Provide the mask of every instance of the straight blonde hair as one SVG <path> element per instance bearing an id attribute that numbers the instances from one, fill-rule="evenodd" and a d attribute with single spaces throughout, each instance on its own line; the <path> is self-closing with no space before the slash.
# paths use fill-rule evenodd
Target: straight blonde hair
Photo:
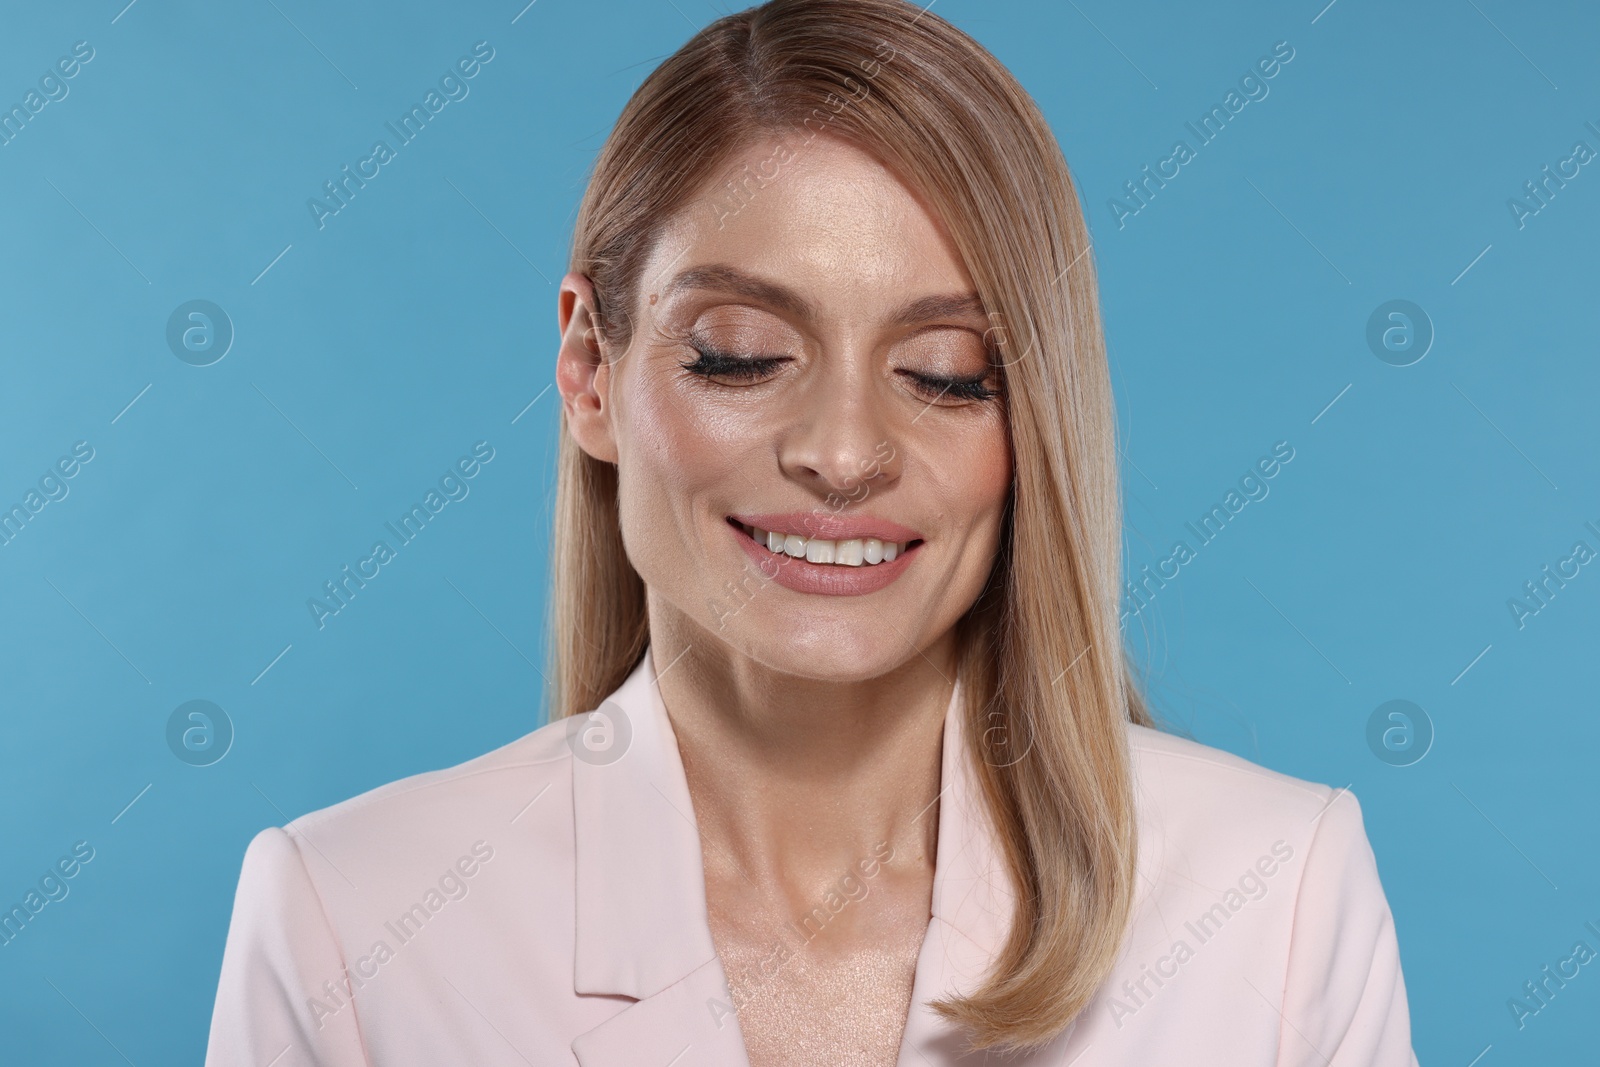
<path id="1" fill-rule="evenodd" d="M 872 153 L 929 202 L 951 234 L 994 325 L 988 339 L 1004 380 L 1015 472 L 998 558 L 985 591 L 958 624 L 966 737 L 1018 900 L 1009 935 L 978 991 L 934 1006 L 966 1030 L 974 1048 L 1037 1048 L 1062 1032 L 1094 996 L 1119 954 L 1135 893 L 1136 822 L 1125 723 L 1151 724 L 1125 657 L 1118 621 L 1121 521 L 1114 415 L 1088 231 L 1069 169 L 1044 117 L 1014 77 L 981 46 L 938 16 L 902 0 L 773 0 L 709 24 L 653 71 L 629 100 L 597 159 L 576 220 L 570 267 L 592 281 L 603 354 L 626 350 L 643 266 L 661 229 L 742 148 L 766 133 L 793 134 L 801 151 L 817 135 L 837 136 Z M 648 642 L 644 585 L 625 555 L 619 524 L 616 469 L 581 452 L 562 423 L 555 519 L 550 644 L 555 717 L 596 708 L 636 667 Z M 777 175 L 747 170 L 723 187 L 723 210 L 733 210 Z"/>

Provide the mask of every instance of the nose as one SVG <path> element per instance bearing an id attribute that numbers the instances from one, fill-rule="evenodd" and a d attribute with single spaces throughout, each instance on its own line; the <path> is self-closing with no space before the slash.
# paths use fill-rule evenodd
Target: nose
<path id="1" fill-rule="evenodd" d="M 901 461 L 882 397 L 863 361 L 841 360 L 818 375 L 807 390 L 803 404 L 780 445 L 780 462 L 785 473 L 823 498 L 834 496 L 855 504 L 870 494 L 881 491 L 898 479 Z"/>

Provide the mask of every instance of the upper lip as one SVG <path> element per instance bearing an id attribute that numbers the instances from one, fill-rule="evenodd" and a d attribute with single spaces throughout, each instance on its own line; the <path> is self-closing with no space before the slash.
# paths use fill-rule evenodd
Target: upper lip
<path id="1" fill-rule="evenodd" d="M 871 538 L 886 542 L 907 542 L 923 538 L 919 532 L 901 524 L 882 518 L 859 514 L 843 515 L 821 510 L 783 513 L 737 513 L 729 516 L 737 522 L 763 530 L 833 541 Z"/>

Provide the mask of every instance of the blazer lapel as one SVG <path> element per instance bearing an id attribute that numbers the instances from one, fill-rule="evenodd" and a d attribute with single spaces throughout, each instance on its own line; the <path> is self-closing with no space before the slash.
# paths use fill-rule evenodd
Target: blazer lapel
<path id="1" fill-rule="evenodd" d="M 572 1049 L 582 1067 L 750 1067 L 720 960 L 713 958 L 664 990 L 640 1000 L 572 1042 Z"/>
<path id="2" fill-rule="evenodd" d="M 958 680 L 946 716 L 943 737 L 939 821 L 931 921 L 919 956 L 914 982 L 911 1007 L 898 1058 L 898 1067 L 972 1067 L 993 1062 L 1011 1067 L 1064 1062 L 1060 1057 L 1072 1039 L 1071 1028 L 1047 1045 L 1026 1056 L 969 1051 L 963 1030 L 930 1009 L 931 1002 L 976 992 L 1010 930 L 1015 894 L 966 745 L 961 688 Z"/>
<path id="3" fill-rule="evenodd" d="M 584 746 L 576 746 L 572 777 L 576 835 L 577 914 L 574 989 L 579 994 L 622 995 L 637 1001 L 571 1043 L 581 1067 L 636 1067 L 640 1064 L 721 1067 L 749 1067 L 726 979 L 710 933 L 700 839 L 676 738 L 659 693 L 650 649 L 620 689 L 602 705 L 622 756 L 586 758 Z M 962 1032 L 930 1009 L 930 1002 L 975 991 L 1009 930 L 1015 898 L 966 749 L 959 680 L 946 711 L 941 756 L 941 791 L 931 918 L 917 962 L 910 1009 L 898 1059 L 899 1067 L 966 1067 L 992 1062 L 986 1053 L 967 1053 Z M 1005 1060 L 1012 1067 L 1052 1061 L 1070 1041 L 1071 1029 L 1033 1056 Z"/>
<path id="4" fill-rule="evenodd" d="M 647 650 L 638 667 L 592 717 L 592 728 L 611 731 L 611 746 L 597 751 L 575 744 L 572 776 L 576 842 L 576 913 L 574 990 L 579 994 L 622 995 L 638 1001 L 571 1043 L 581 1067 L 636 1067 L 640 1064 L 749 1067 L 724 975 L 709 929 L 701 844 L 677 742 L 658 689 L 651 650 Z"/>

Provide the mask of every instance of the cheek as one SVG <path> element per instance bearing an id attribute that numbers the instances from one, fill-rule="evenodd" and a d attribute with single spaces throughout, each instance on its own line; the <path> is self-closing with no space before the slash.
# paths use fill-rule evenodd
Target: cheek
<path id="1" fill-rule="evenodd" d="M 1013 461 L 1008 431 L 1002 414 L 997 408 L 990 417 L 963 428 L 961 432 L 942 435 L 934 443 L 937 468 L 948 473 L 940 480 L 951 507 L 964 513 L 975 535 L 981 528 L 992 527 L 991 536 L 998 536 L 999 518 L 1010 492 L 1013 469 Z"/>
<path id="2" fill-rule="evenodd" d="M 949 562 L 951 580 L 945 591 L 952 600 L 970 604 L 987 579 L 999 552 L 1005 508 L 1010 496 L 1013 471 L 1013 460 L 1008 432 L 1001 412 L 995 418 L 962 428 L 960 433 L 941 434 L 931 442 L 924 442 L 923 456 L 948 526 L 955 537 Z"/>
<path id="3" fill-rule="evenodd" d="M 622 415 L 625 442 L 618 455 L 625 469 L 630 466 L 674 496 L 725 483 L 744 460 L 754 434 L 761 431 L 759 415 L 743 419 L 711 404 L 693 388 L 681 388 L 679 382 L 661 381 L 653 374 L 630 393 L 628 408 Z"/>
<path id="4" fill-rule="evenodd" d="M 665 542 L 676 541 L 676 500 L 684 493 L 689 473 L 695 469 L 698 449 L 679 412 L 669 401 L 646 390 L 634 390 L 617 409 L 618 503 L 622 531 L 630 559 L 647 581 L 653 579 L 651 558 L 662 555 Z"/>
<path id="5" fill-rule="evenodd" d="M 969 491 L 973 500 L 980 502 L 981 511 L 976 523 L 986 547 L 985 557 L 992 563 L 999 548 L 1005 506 L 1010 496 L 1013 471 L 1009 440 L 1002 440 L 999 444 L 983 451 L 975 456 L 970 468 Z"/>
<path id="6" fill-rule="evenodd" d="M 618 428 L 619 514 L 628 555 L 646 582 L 672 584 L 672 575 L 681 576 L 683 551 L 699 551 L 706 536 L 711 504 L 726 505 L 719 497 L 731 486 L 749 482 L 742 468 L 748 461 L 748 427 L 712 409 L 691 390 L 681 390 L 650 368 L 628 384 L 616 411 Z"/>
<path id="7" fill-rule="evenodd" d="M 999 508 L 1009 495 L 1013 472 L 1013 461 L 1008 431 L 1002 419 L 997 418 L 991 432 L 986 435 L 975 452 L 971 478 L 973 492 L 995 508 Z"/>
<path id="8" fill-rule="evenodd" d="M 617 425 L 620 449 L 633 452 L 644 464 L 661 463 L 668 465 L 681 453 L 684 465 L 699 465 L 730 445 L 741 430 L 711 401 L 701 383 L 683 374 L 675 356 L 647 350 L 629 357 L 612 385 L 617 403 L 613 416 Z"/>

